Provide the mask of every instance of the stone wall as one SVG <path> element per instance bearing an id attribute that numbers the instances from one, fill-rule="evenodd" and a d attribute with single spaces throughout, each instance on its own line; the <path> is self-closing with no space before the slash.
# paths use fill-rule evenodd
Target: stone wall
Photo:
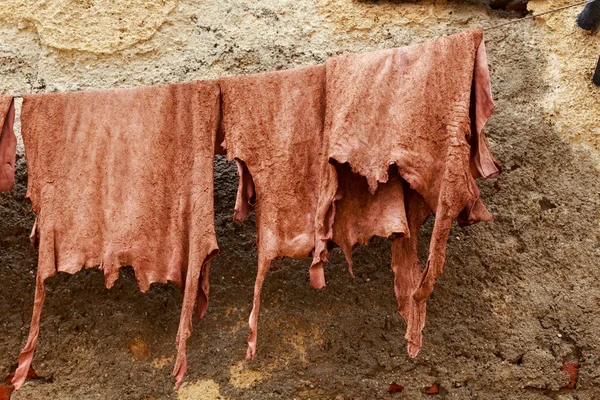
<path id="1" fill-rule="evenodd" d="M 221 252 L 212 267 L 211 307 L 188 343 L 189 367 L 186 385 L 176 394 L 171 377 L 181 294 L 174 285 L 156 286 L 144 295 L 139 292 L 132 271 L 125 270 L 113 289 L 104 289 L 102 272 L 93 270 L 50 278 L 34 368 L 38 376 L 12 395 L 11 399 L 176 399 L 387 399 L 392 381 L 406 388 L 398 398 L 421 399 L 423 389 L 437 382 L 442 399 L 594 399 L 600 397 L 600 179 L 600 91 L 590 80 L 598 55 L 598 38 L 575 27 L 579 6 L 568 10 L 485 32 L 497 110 L 486 128 L 492 149 L 505 169 L 499 178 L 481 183 L 482 195 L 496 221 L 452 231 L 446 268 L 429 303 L 423 350 L 415 360 L 407 358 L 403 323 L 396 312 L 388 242 L 383 239 L 354 251 L 356 279 L 348 277 L 342 255 L 336 251 L 327 269 L 328 287 L 320 293 L 307 285 L 308 260 L 285 260 L 266 280 L 261 311 L 259 352 L 256 362 L 243 362 L 256 261 L 252 220 L 241 226 L 231 220 L 237 182 L 234 170 L 222 157 L 216 161 L 216 224 Z M 481 2 L 442 1 L 258 0 L 252 1 L 172 0 L 3 0 L 0 10 L 0 92 L 21 93 L 139 86 L 274 70 L 321 63 L 330 55 L 401 46 L 433 39 L 478 25 L 489 26 L 517 16 L 494 10 Z M 15 190 L 0 195 L 0 379 L 12 372 L 27 335 L 32 308 L 36 257 L 26 239 L 34 218 L 24 197 L 27 179 L 25 160 L 20 146 Z M 570 3 L 566 0 L 529 0 L 529 11 L 540 12 Z M 562 366 L 577 362 L 580 367 L 575 389 L 567 389 L 569 379 Z"/>

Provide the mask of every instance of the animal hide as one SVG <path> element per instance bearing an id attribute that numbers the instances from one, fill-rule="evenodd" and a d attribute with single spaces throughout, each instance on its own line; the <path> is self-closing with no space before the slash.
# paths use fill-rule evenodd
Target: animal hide
<path id="1" fill-rule="evenodd" d="M 240 177 L 234 215 L 234 219 L 241 222 L 252 208 L 256 209 L 258 260 L 258 271 L 254 291 L 253 308 L 249 319 L 250 333 L 246 358 L 253 359 L 256 351 L 257 328 L 261 288 L 272 260 L 279 257 L 307 258 L 314 248 L 314 236 L 315 214 L 318 198 L 319 178 L 322 160 L 321 154 L 323 123 L 323 113 L 325 109 L 325 65 L 319 65 L 305 68 L 224 78 L 219 81 L 222 94 L 222 129 L 224 134 L 228 159 L 236 161 Z"/>
<path id="2" fill-rule="evenodd" d="M 226 78 L 220 80 L 222 95 L 222 126 L 229 160 L 235 160 L 238 168 L 239 180 L 234 219 L 242 222 L 249 211 L 256 207 L 258 267 L 253 306 L 249 321 L 250 331 L 248 342 L 247 359 L 253 359 L 256 353 L 257 331 L 261 288 L 272 260 L 278 257 L 304 258 L 312 254 L 315 244 L 315 218 L 318 202 L 321 172 L 326 161 L 323 157 L 323 119 L 325 107 L 325 67 L 321 65 L 299 69 Z M 374 196 L 369 193 L 366 179 L 340 166 L 338 193 L 341 199 L 335 219 L 332 240 L 349 252 L 358 243 L 366 243 L 374 235 L 385 236 L 408 232 L 405 216 L 395 210 L 404 210 L 402 183 L 398 176 L 382 185 Z M 350 274 L 352 272 L 351 258 L 348 258 Z M 383 196 L 390 201 L 380 201 Z"/>
<path id="3" fill-rule="evenodd" d="M 12 96 L 0 96 L 0 124 L 2 127 L 0 134 L 0 192 L 11 190 L 14 182 L 14 178 L 16 154 L 16 147 L 17 141 L 13 130 L 13 126 L 15 113 L 13 98 Z"/>
<path id="4" fill-rule="evenodd" d="M 187 368 L 186 341 L 191 334 L 193 310 L 197 300 L 197 316 L 202 317 L 207 310 L 209 290 L 209 261 L 218 251 L 214 228 L 213 193 L 213 153 L 219 114 L 219 86 L 213 81 L 117 90 L 45 94 L 24 96 L 22 115 L 22 131 L 29 173 L 27 195 L 37 216 L 34 235 L 39 239 L 39 258 L 33 315 L 28 341 L 19 357 L 19 366 L 12 381 L 17 389 L 23 384 L 37 343 L 41 311 L 45 296 L 44 281 L 58 272 L 77 273 L 82 267 L 103 269 L 107 289 L 118 279 L 120 266 L 133 266 L 140 290 L 147 291 L 152 283 L 174 282 L 183 288 L 183 302 L 176 342 L 177 356 L 173 373 L 179 388 Z"/>
<path id="5" fill-rule="evenodd" d="M 446 244 L 453 221 L 457 219 L 462 225 L 490 220 L 491 216 L 481 201 L 474 178 L 495 176 L 500 170 L 489 149 L 482 129 L 493 110 L 489 76 L 482 30 L 479 28 L 418 45 L 395 49 L 333 57 L 327 61 L 326 115 L 324 124 L 325 156 L 331 162 L 324 164 L 316 223 L 317 240 L 310 281 L 316 287 L 324 286 L 323 265 L 327 262 L 329 246 L 339 234 L 336 230 L 337 214 L 344 199 L 339 186 L 341 165 L 366 179 L 366 189 L 380 199 L 372 201 L 390 202 L 404 195 L 405 207 L 391 207 L 389 215 L 405 215 L 408 221 L 406 235 L 396 235 L 393 245 L 393 269 L 395 273 L 395 289 L 400 313 L 407 322 L 408 353 L 415 358 L 422 344 L 422 330 L 425 318 L 425 302 L 433 289 L 435 279 L 441 274 L 445 261 Z M 428 259 L 423 272 L 416 252 L 419 228 L 433 211 L 435 218 Z M 394 181 L 396 168 L 401 179 L 407 183 L 406 187 L 379 193 L 383 185 Z M 388 221 L 374 219 L 372 224 L 381 225 Z M 350 259 L 347 246 L 343 246 L 346 257 Z M 371 226 L 371 232 L 376 232 L 377 226 Z"/>
<path id="6" fill-rule="evenodd" d="M 354 278 L 351 254 L 354 247 L 359 244 L 367 244 L 374 236 L 385 237 L 403 237 L 409 234 L 407 216 L 405 212 L 404 184 L 395 168 L 391 169 L 388 181 L 379 185 L 373 195 L 369 191 L 367 180 L 362 176 L 352 172 L 350 167 L 347 163 L 341 165 L 333 162 L 337 179 L 337 189 L 335 199 L 335 212 L 331 214 L 334 218 L 331 229 L 332 233 L 330 247 L 334 245 L 340 246 L 344 253 L 350 274 Z M 325 286 L 324 276 L 322 275 L 311 281 L 316 288 L 321 288 Z M 313 278 L 316 271 L 311 269 Z"/>

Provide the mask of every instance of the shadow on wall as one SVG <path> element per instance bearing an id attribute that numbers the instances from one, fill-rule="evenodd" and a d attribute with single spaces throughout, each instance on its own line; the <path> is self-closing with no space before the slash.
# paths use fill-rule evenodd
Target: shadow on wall
<path id="1" fill-rule="evenodd" d="M 527 6 L 528 0 L 472 0 L 466 2 L 475 4 L 482 3 L 487 6 L 494 10 L 513 11 L 523 13 L 527 13 Z M 359 2 L 366 3 L 375 3 L 373 4 L 382 3 L 398 4 L 407 3 L 418 3 L 420 0 L 358 0 Z M 456 0 L 450 0 L 450 3 L 454 2 L 464 4 L 466 1 Z"/>

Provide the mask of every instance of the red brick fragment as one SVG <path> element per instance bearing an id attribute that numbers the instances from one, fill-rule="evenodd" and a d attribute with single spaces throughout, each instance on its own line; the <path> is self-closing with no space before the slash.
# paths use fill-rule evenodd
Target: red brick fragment
<path id="1" fill-rule="evenodd" d="M 433 383 L 432 385 L 424 389 L 423 393 L 431 395 L 435 395 L 439 393 L 439 387 L 437 383 Z"/>
<path id="2" fill-rule="evenodd" d="M 566 362 L 563 364 L 562 371 L 563 371 L 568 375 L 570 379 L 568 384 L 567 385 L 562 388 L 564 389 L 574 389 L 576 385 L 578 377 L 578 371 L 580 367 L 580 364 L 576 362 Z"/>
<path id="3" fill-rule="evenodd" d="M 394 381 L 390 386 L 388 390 L 388 393 L 392 394 L 395 393 L 401 393 L 404 389 L 404 387 L 402 385 L 396 384 Z"/>

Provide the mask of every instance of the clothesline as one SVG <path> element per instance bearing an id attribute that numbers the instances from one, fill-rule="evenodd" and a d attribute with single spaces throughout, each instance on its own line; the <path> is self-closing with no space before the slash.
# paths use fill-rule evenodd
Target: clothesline
<path id="1" fill-rule="evenodd" d="M 493 30 L 498 28 L 531 19 L 541 16 L 561 11 L 570 8 L 590 3 L 595 0 L 585 0 L 572 4 L 545 11 L 537 14 L 534 14 L 495 25 L 483 28 L 484 31 L 488 31 Z M 12 96 L 15 98 L 22 98 L 23 94 L 17 94 Z"/>
<path id="2" fill-rule="evenodd" d="M 501 27 L 508 25 L 526 20 L 535 18 L 544 15 L 564 10 L 570 8 L 590 3 L 595 0 L 587 0 L 576 3 L 549 10 L 536 14 L 529 15 L 524 17 L 488 27 L 484 27 L 483 30 L 486 31 L 492 30 Z"/>

